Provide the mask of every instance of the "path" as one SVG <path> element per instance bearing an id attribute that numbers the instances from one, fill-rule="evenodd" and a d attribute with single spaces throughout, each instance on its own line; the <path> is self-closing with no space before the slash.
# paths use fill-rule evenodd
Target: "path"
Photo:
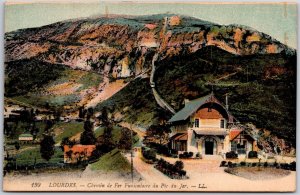
<path id="1" fill-rule="evenodd" d="M 170 179 L 162 173 L 156 169 L 155 169 L 153 164 L 148 164 L 141 160 L 141 152 L 135 152 L 134 155 L 133 160 L 133 164 L 134 168 L 142 177 L 144 181 L 149 182 L 153 182 L 157 181 L 162 182 L 169 182 Z M 130 154 L 126 154 L 125 156 L 128 160 L 129 162 L 131 161 L 131 157 Z"/>
<path id="2" fill-rule="evenodd" d="M 135 153 L 133 160 L 133 165 L 136 170 L 142 175 L 146 182 L 154 182 L 178 185 L 185 184 L 189 186 L 195 186 L 195 188 L 183 189 L 178 191 L 187 191 L 191 190 L 198 191 L 266 191 L 291 190 L 295 189 L 296 172 L 292 172 L 288 175 L 283 177 L 271 179 L 251 180 L 240 177 L 224 172 L 225 167 L 219 167 L 222 158 L 218 157 L 210 158 L 212 157 L 204 157 L 204 159 L 186 159 L 182 160 L 184 164 L 184 168 L 187 172 L 189 179 L 183 180 L 176 180 L 170 179 L 155 169 L 153 164 L 148 164 L 140 159 L 140 153 Z M 173 158 L 163 157 L 166 161 L 173 163 L 178 160 Z M 203 184 L 208 188 L 202 189 L 198 188 L 199 184 Z M 130 160 L 130 155 L 125 156 Z"/>

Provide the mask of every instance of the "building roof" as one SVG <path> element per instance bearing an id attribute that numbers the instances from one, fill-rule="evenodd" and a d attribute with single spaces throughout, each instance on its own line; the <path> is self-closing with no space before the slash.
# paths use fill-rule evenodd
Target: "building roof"
<path id="1" fill-rule="evenodd" d="M 188 137 L 187 133 L 177 133 L 179 134 L 175 134 L 175 135 L 171 137 L 171 140 L 186 141 L 187 141 Z"/>
<path id="2" fill-rule="evenodd" d="M 236 120 L 230 113 L 216 98 L 213 93 L 210 94 L 205 96 L 194 100 L 192 100 L 186 103 L 184 108 L 183 108 L 172 116 L 172 117 L 168 122 L 170 123 L 178 121 L 183 121 L 187 119 L 188 119 L 188 117 L 198 110 L 200 107 L 206 103 L 213 102 L 218 104 L 224 108 L 228 114 L 228 117 L 232 120 Z"/>
<path id="3" fill-rule="evenodd" d="M 174 115 L 173 116 L 168 122 L 182 121 L 185 120 L 192 114 L 198 110 L 198 108 L 208 101 L 213 95 L 214 94 L 209 94 L 209 95 L 193 100 L 186 103 L 184 108 L 182 109 Z"/>
<path id="4" fill-rule="evenodd" d="M 234 139 L 240 134 L 242 130 L 237 130 L 239 129 L 235 130 L 231 130 L 229 135 L 230 141 Z"/>
<path id="5" fill-rule="evenodd" d="M 233 130 L 231 130 L 229 134 L 230 141 L 234 140 L 236 138 L 243 132 L 243 135 L 247 135 L 248 136 L 254 140 L 256 139 L 252 136 L 252 135 L 247 132 L 248 131 L 235 129 Z"/>
<path id="6" fill-rule="evenodd" d="M 64 145 L 64 153 L 67 154 L 65 153 L 71 150 L 73 153 L 73 154 L 78 152 L 79 153 L 83 152 L 86 153 L 87 156 L 91 156 L 91 155 L 93 151 L 96 147 L 95 145 L 86 145 L 76 144 L 78 145 L 74 145 L 71 147 L 67 145 Z"/>
<path id="7" fill-rule="evenodd" d="M 207 129 L 209 130 L 192 130 L 198 135 L 223 135 L 223 136 L 227 135 L 227 132 L 225 131 L 217 130 L 213 130 Z"/>
<path id="8" fill-rule="evenodd" d="M 31 134 L 26 133 L 28 134 L 26 134 L 25 132 L 24 134 L 20 134 L 19 137 L 33 137 L 33 135 Z"/>

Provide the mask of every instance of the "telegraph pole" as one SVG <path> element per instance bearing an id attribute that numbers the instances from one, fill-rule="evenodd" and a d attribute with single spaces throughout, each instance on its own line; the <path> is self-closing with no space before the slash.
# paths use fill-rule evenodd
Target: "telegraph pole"
<path id="1" fill-rule="evenodd" d="M 132 184 L 133 182 L 133 134 L 132 130 L 133 132 L 132 128 L 132 124 L 129 126 L 131 126 L 131 130 L 130 128 L 131 134 L 131 174 Z"/>

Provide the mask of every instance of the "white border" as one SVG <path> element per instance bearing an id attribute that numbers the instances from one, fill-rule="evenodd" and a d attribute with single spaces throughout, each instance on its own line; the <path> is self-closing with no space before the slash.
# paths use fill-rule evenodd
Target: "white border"
<path id="1" fill-rule="evenodd" d="M 109 0 L 104 0 L 108 2 L 126 2 L 135 3 L 133 2 L 142 3 L 162 3 L 160 2 L 169 3 L 225 3 L 271 3 L 281 3 L 285 2 L 292 3 L 297 3 L 298 14 L 298 18 L 299 18 L 300 8 L 298 0 L 284 0 L 286 1 L 278 0 L 253 0 L 255 1 L 247 0 L 210 0 L 212 1 L 204 0 L 191 0 L 187 1 L 181 0 L 145 0 L 131 1 Z M 0 65 L 1 63 L 0 69 L 0 73 L 2 77 L 2 80 L 0 88 L 0 103 L 1 111 L 0 109 L 1 116 L 3 116 L 4 106 L 3 108 L 4 98 L 4 0 L 0 0 Z M 70 2 L 75 3 L 82 3 L 99 2 L 103 0 L 51 0 L 53 3 L 62 3 L 62 2 L 66 3 Z M 297 115 L 296 119 L 297 123 L 296 125 L 297 131 L 299 128 L 299 123 L 300 119 L 299 112 L 299 84 L 300 78 L 297 76 Z M 34 2 L 49 3 L 50 0 L 10 0 L 9 2 L 16 3 L 30 3 Z M 3 117 L 0 117 L 0 123 L 1 127 L 0 138 L 1 143 L 3 143 L 3 122 Z M 297 22 L 298 26 L 297 41 L 298 41 L 297 46 L 297 51 L 299 48 L 299 34 L 300 30 L 299 19 Z M 3 162 L 3 144 L 2 144 L 0 152 L 0 162 L 1 166 Z M 297 171 L 297 189 L 296 193 L 300 192 L 299 191 L 300 182 L 298 178 L 300 171 Z M 297 132 L 297 151 L 299 148 L 299 139 L 300 135 Z M 2 188 L 2 179 L 3 171 L 2 166 L 0 169 L 1 179 L 1 190 Z M 172 194 L 174 193 L 148 193 L 146 194 Z M 57 194 L 75 194 L 68 192 L 61 192 Z M 297 60 L 297 64 L 300 64 L 299 55 L 298 53 Z M 265 194 L 263 193 L 241 193 L 244 194 Z M 101 193 L 104 194 L 121 194 L 119 193 Z M 297 66 L 297 75 L 299 74 L 300 70 Z M 0 191 L 0 194 L 6 194 L 7 192 Z M 300 158 L 297 154 L 297 162 L 299 162 Z M 54 194 L 49 192 L 48 192 L 42 194 Z M 100 192 L 90 192 L 90 194 L 98 193 Z M 205 194 L 217 194 L 215 193 L 202 193 Z M 12 195 L 20 193 L 18 193 L 8 193 Z M 29 192 L 24 194 L 34 194 Z M 78 194 L 87 194 L 85 193 L 75 193 Z M 279 192 L 277 193 L 271 193 L 274 194 L 280 194 Z M 292 193 L 284 193 L 287 194 L 294 194 Z M 180 193 L 183 194 L 189 194 L 187 193 Z M 233 193 L 236 194 L 241 194 L 239 193 Z M 132 193 L 131 191 L 127 193 Z"/>

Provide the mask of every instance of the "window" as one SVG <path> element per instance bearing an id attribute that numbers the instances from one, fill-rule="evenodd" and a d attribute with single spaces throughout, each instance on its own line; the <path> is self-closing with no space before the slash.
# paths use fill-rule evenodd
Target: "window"
<path id="1" fill-rule="evenodd" d="M 195 119 L 195 122 L 194 127 L 199 127 L 199 119 Z"/>
<path id="2" fill-rule="evenodd" d="M 220 121 L 220 128 L 225 128 L 225 121 L 226 120 L 222 119 Z"/>
<path id="3" fill-rule="evenodd" d="M 231 144 L 231 151 L 235 151 L 236 153 L 237 149 L 237 143 L 234 141 L 232 141 Z"/>

